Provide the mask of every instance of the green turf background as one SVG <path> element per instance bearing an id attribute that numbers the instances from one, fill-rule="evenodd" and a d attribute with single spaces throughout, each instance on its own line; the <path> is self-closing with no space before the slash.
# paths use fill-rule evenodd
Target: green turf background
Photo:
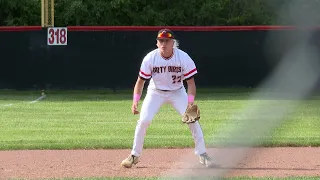
<path id="1" fill-rule="evenodd" d="M 45 99 L 35 103 L 29 103 L 41 96 L 39 91 L 21 91 L 1 90 L 0 95 L 0 146 L 0 150 L 17 149 L 83 149 L 106 148 L 131 148 L 136 123 L 138 116 L 131 115 L 132 91 L 128 90 L 113 92 L 108 90 L 70 91 L 48 91 Z M 320 105 L 318 96 L 313 96 L 299 104 L 294 111 L 285 117 L 286 121 L 270 135 L 263 138 L 260 145 L 265 146 L 320 146 L 320 135 L 319 131 L 320 123 Z M 201 109 L 201 123 L 207 143 L 210 147 L 210 138 L 220 131 L 223 124 L 228 124 L 228 128 L 236 127 L 237 122 L 230 120 L 231 114 L 240 109 L 248 102 L 248 98 L 253 89 L 199 89 L 195 100 Z M 144 148 L 187 147 L 193 147 L 193 141 L 188 127 L 180 121 L 181 117 L 170 105 L 164 105 L 154 119 L 148 129 Z M 253 101 L 276 101 L 269 99 L 256 99 Z"/>

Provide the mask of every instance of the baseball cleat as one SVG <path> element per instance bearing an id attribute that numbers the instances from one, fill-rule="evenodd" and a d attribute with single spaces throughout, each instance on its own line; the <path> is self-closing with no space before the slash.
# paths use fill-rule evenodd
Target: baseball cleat
<path id="1" fill-rule="evenodd" d="M 130 154 L 129 157 L 128 157 L 122 161 L 121 166 L 128 168 L 131 168 L 132 166 L 137 164 L 138 162 L 139 157 L 138 159 L 138 157 Z"/>
<path id="2" fill-rule="evenodd" d="M 202 153 L 204 154 L 199 155 L 199 160 L 201 164 L 206 166 L 207 167 L 219 167 L 219 165 L 213 162 L 213 160 L 209 157 L 207 153 Z"/>

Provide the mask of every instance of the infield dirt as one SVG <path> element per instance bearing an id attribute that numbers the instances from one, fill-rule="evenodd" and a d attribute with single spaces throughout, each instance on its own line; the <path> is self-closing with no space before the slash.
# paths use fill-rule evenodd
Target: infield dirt
<path id="1" fill-rule="evenodd" d="M 312 176 L 320 176 L 320 148 L 306 147 L 283 147 L 279 148 L 254 148 L 251 154 L 235 167 L 231 167 L 205 168 L 198 163 L 198 157 L 193 154 L 193 149 L 144 149 L 143 153 L 138 164 L 132 168 L 127 169 L 120 166 L 121 161 L 129 155 L 130 150 L 126 149 L 118 150 L 28 150 L 6 151 L 0 151 L 0 179 L 19 178 L 29 179 L 48 178 L 71 178 L 102 177 L 158 177 L 172 171 L 176 175 L 180 176 L 200 174 L 206 176 L 212 176 L 219 171 L 229 169 L 227 177 L 238 176 L 265 177 Z M 190 155 L 188 160 L 180 159 L 181 155 Z M 217 149 L 209 149 L 208 153 L 212 156 Z M 230 153 L 236 153 L 231 150 Z"/>

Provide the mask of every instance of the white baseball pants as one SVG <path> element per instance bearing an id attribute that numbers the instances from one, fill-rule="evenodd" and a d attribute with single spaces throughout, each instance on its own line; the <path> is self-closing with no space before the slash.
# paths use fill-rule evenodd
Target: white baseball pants
<path id="1" fill-rule="evenodd" d="M 136 126 L 134 138 L 133 147 L 131 154 L 136 156 L 140 156 L 142 152 L 143 148 L 144 140 L 146 133 L 147 129 L 151 123 L 154 117 L 158 112 L 161 106 L 165 103 L 170 103 L 179 114 L 183 115 L 186 109 L 187 109 L 188 101 L 186 89 L 184 87 L 176 91 L 166 92 L 152 89 L 148 89 L 147 93 L 142 105 L 140 113 L 140 117 L 138 121 Z M 195 155 L 199 155 L 207 151 L 206 150 L 203 133 L 199 121 L 194 123 L 188 124 L 190 130 L 195 143 Z"/>

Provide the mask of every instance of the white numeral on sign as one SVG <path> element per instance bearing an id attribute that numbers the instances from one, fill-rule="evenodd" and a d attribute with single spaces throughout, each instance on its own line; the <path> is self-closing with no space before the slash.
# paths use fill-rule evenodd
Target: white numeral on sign
<path id="1" fill-rule="evenodd" d="M 49 27 L 47 33 L 47 45 L 67 45 L 67 28 L 65 27 Z"/>

